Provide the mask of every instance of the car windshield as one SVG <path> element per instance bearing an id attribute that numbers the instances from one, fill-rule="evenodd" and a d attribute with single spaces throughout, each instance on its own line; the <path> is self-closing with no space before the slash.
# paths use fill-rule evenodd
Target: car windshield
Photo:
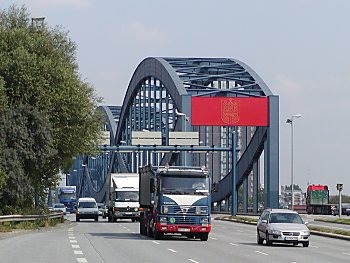
<path id="1" fill-rule="evenodd" d="M 79 208 L 95 208 L 97 207 L 96 203 L 92 202 L 79 202 Z"/>
<path id="2" fill-rule="evenodd" d="M 117 191 L 116 193 L 116 197 L 115 201 L 122 202 L 138 202 L 139 200 L 139 192 L 137 191 Z"/>
<path id="3" fill-rule="evenodd" d="M 57 204 L 53 206 L 56 208 L 62 208 L 66 207 L 62 204 Z"/>
<path id="4" fill-rule="evenodd" d="M 303 221 L 299 215 L 294 213 L 272 213 L 270 217 L 270 223 L 290 223 L 303 224 Z"/>

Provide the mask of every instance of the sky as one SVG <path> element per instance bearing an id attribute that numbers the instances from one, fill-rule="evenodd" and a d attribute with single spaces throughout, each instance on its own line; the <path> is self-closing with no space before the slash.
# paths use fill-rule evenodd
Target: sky
<path id="1" fill-rule="evenodd" d="M 133 73 L 140 62 L 147 57 L 223 57 L 237 59 L 249 65 L 265 82 L 273 93 L 280 97 L 280 185 L 291 184 L 291 127 L 285 120 L 295 114 L 301 114 L 302 118 L 294 119 L 293 131 L 294 151 L 294 182 L 306 191 L 307 183 L 328 185 L 332 194 L 337 194 L 336 183 L 344 183 L 343 194 L 350 194 L 350 133 L 350 102 L 350 0 L 245 0 L 220 0 L 216 1 L 202 0 L 188 0 L 166 1 L 162 0 L 132 1 L 110 0 L 0 0 L 0 9 L 8 8 L 12 3 L 20 6 L 24 4 L 33 17 L 44 17 L 49 26 L 61 25 L 77 45 L 77 60 L 82 79 L 92 84 L 98 96 L 102 97 L 105 105 L 122 105 L 124 96 Z"/>

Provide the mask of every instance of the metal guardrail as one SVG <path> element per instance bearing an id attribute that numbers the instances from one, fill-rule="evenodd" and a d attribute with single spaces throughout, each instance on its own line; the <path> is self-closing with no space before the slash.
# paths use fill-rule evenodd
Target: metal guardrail
<path id="1" fill-rule="evenodd" d="M 36 221 L 45 220 L 63 217 L 64 215 L 63 211 L 62 213 L 55 213 L 47 215 L 12 215 L 0 216 L 0 223 L 5 222 L 12 222 L 31 221 Z"/>

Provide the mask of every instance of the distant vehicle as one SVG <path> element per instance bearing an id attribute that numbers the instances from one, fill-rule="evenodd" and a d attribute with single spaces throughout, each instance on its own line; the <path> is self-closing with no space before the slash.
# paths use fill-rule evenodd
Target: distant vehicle
<path id="1" fill-rule="evenodd" d="M 342 206 L 342 215 L 344 215 L 349 216 L 350 214 L 350 204 L 348 203 L 343 203 Z M 339 205 L 336 205 L 334 209 L 332 210 L 332 214 L 335 216 L 339 215 Z"/>
<path id="2" fill-rule="evenodd" d="M 305 247 L 309 247 L 309 242 L 310 232 L 308 228 L 298 213 L 295 211 L 284 209 L 265 209 L 260 217 L 258 221 L 257 228 L 257 244 L 263 244 L 263 241 L 266 240 L 266 245 L 272 245 L 274 242 L 279 243 L 292 243 L 293 245 L 297 245 L 300 243 Z"/>
<path id="3" fill-rule="evenodd" d="M 80 219 L 93 219 L 96 221 L 98 221 L 98 215 L 99 217 L 98 210 L 98 209 L 96 201 L 94 198 L 79 198 L 78 200 L 76 214 L 76 221 L 80 221 Z"/>
<path id="4" fill-rule="evenodd" d="M 134 222 L 139 219 L 140 215 L 139 210 L 139 178 L 138 174 L 134 173 L 112 173 L 110 179 L 107 197 L 108 215 L 108 222 L 115 222 L 119 219 L 130 219 Z"/>
<path id="5" fill-rule="evenodd" d="M 58 204 L 54 204 L 52 208 L 52 211 L 57 212 L 64 212 L 62 213 L 66 214 L 66 208 L 64 204 L 56 203 Z"/>
<path id="6" fill-rule="evenodd" d="M 102 203 L 97 203 L 98 208 L 98 212 L 99 216 L 102 216 L 105 209 L 105 205 Z"/>
<path id="7" fill-rule="evenodd" d="M 307 189 L 306 198 L 306 210 L 308 214 L 331 214 L 331 206 L 329 203 L 329 191 L 328 186 L 324 185 L 309 185 Z"/>
<path id="8" fill-rule="evenodd" d="M 59 193 L 58 191 L 59 198 L 59 202 L 65 205 L 67 209 L 67 212 L 72 213 L 76 212 L 75 211 L 76 201 L 76 186 L 62 186 L 64 187 L 59 187 Z"/>

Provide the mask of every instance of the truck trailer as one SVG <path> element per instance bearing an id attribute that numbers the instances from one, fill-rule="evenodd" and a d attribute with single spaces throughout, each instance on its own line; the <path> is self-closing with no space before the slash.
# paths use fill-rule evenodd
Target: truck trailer
<path id="1" fill-rule="evenodd" d="M 331 214 L 331 204 L 329 204 L 329 191 L 328 186 L 324 185 L 309 185 L 307 189 L 306 198 L 306 210 L 308 214 Z"/>
<path id="2" fill-rule="evenodd" d="M 166 234 L 181 234 L 189 238 L 199 238 L 203 241 L 207 241 L 209 233 L 211 230 L 211 217 L 210 219 L 211 210 L 210 179 L 208 170 L 204 167 L 186 167 L 174 166 L 154 167 L 149 165 L 139 168 L 140 198 L 140 207 L 142 211 L 140 213 L 140 234 L 160 239 Z"/>
<path id="3" fill-rule="evenodd" d="M 137 173 L 117 173 L 111 174 L 110 183 L 108 189 L 107 197 L 108 221 L 111 222 L 115 222 L 119 219 L 130 219 L 134 222 L 139 219 L 139 177 Z"/>
<path id="4" fill-rule="evenodd" d="M 76 195 L 76 186 L 61 186 L 60 188 L 59 186 L 58 193 L 59 203 L 64 204 L 66 208 L 66 212 L 69 213 L 75 213 L 76 211 L 76 204 L 77 200 Z"/>

